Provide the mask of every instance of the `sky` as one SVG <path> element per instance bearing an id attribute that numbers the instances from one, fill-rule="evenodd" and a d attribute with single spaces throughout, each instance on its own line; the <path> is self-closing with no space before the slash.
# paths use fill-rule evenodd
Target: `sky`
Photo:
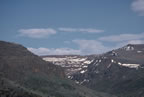
<path id="1" fill-rule="evenodd" d="M 77 54 L 84 55 L 95 54 L 99 54 L 104 53 L 110 50 L 118 48 L 128 44 L 144 44 L 144 0 L 0 0 L 0 40 L 18 43 L 24 45 L 29 50 L 38 55 L 58 55 Z"/>

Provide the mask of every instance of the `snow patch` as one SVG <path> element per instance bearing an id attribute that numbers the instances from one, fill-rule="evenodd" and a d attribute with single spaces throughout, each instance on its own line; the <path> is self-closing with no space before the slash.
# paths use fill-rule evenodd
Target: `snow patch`
<path id="1" fill-rule="evenodd" d="M 87 60 L 82 63 L 89 64 L 92 62 L 92 61 Z"/>
<path id="2" fill-rule="evenodd" d="M 111 55 L 113 56 L 117 56 L 118 54 L 114 51 L 113 50 Z"/>
<path id="3" fill-rule="evenodd" d="M 89 82 L 89 80 L 85 79 L 81 82 L 79 83 L 82 84 L 85 82 Z"/>
<path id="4" fill-rule="evenodd" d="M 83 70 L 81 71 L 80 72 L 80 73 L 84 73 L 88 70 Z"/>
<path id="5" fill-rule="evenodd" d="M 118 62 L 119 65 L 122 65 L 122 63 Z"/>
<path id="6" fill-rule="evenodd" d="M 116 63 L 116 61 L 112 59 L 111 60 L 112 63 Z"/>
<path id="7" fill-rule="evenodd" d="M 134 47 L 130 46 L 127 46 L 123 48 L 127 51 L 131 51 L 134 50 Z"/>
<path id="8" fill-rule="evenodd" d="M 110 64 L 106 67 L 109 68 L 110 68 L 112 64 Z"/>
<path id="9" fill-rule="evenodd" d="M 71 78 L 71 76 L 68 76 L 68 78 Z"/>
<path id="10" fill-rule="evenodd" d="M 137 51 L 137 53 L 142 53 L 142 51 Z"/>
<path id="11" fill-rule="evenodd" d="M 87 68 L 89 66 L 86 65 L 84 66 L 83 67 L 83 68 Z"/>
<path id="12" fill-rule="evenodd" d="M 76 84 L 79 84 L 81 82 L 75 81 Z"/>
<path id="13" fill-rule="evenodd" d="M 119 62 L 118 63 L 119 65 L 131 68 L 134 68 L 139 69 L 137 68 L 141 65 L 139 64 L 124 64 L 126 63 L 123 64 Z"/>
<path id="14" fill-rule="evenodd" d="M 99 64 L 101 61 L 102 60 L 99 60 Z"/>

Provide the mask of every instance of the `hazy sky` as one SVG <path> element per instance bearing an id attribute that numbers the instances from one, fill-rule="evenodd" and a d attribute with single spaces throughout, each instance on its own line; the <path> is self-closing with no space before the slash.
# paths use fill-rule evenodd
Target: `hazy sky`
<path id="1" fill-rule="evenodd" d="M 53 54 L 97 54 L 105 52 L 112 49 L 117 48 L 129 43 L 137 44 L 144 43 L 144 0 L 0 0 L 0 40 L 9 41 L 19 43 L 23 45 L 35 53 L 40 55 Z"/>

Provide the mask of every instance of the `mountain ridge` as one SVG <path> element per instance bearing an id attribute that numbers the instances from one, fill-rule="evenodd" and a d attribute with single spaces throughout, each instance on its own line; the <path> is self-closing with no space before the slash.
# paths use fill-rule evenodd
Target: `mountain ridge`
<path id="1" fill-rule="evenodd" d="M 144 89 L 143 91 L 144 85 L 144 77 L 143 79 L 144 73 L 144 49 L 144 44 L 129 44 L 125 46 L 121 48 L 120 48 L 107 52 L 103 54 L 93 56 L 92 61 L 90 64 L 85 65 L 87 66 L 86 68 L 82 68 L 78 71 L 67 77 L 73 80 L 78 84 L 80 84 L 88 87 L 94 90 L 101 91 L 109 93 L 116 95 L 120 97 L 143 97 L 144 95 Z M 65 64 L 61 64 L 63 68 L 65 65 Z M 79 64 L 79 67 L 82 67 L 82 64 Z"/>

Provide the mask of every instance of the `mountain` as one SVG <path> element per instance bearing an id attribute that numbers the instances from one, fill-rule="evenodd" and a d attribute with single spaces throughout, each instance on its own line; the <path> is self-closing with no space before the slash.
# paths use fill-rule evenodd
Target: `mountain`
<path id="1" fill-rule="evenodd" d="M 83 86 L 76 84 L 72 81 L 66 78 L 63 69 L 59 66 L 52 64 L 54 63 L 47 62 L 43 60 L 39 56 L 35 55 L 29 51 L 24 47 L 21 45 L 14 43 L 2 41 L 0 41 L 0 97 L 117 97 L 101 92 L 96 92 Z"/>
<path id="2" fill-rule="evenodd" d="M 137 45 L 129 44 L 121 48 L 114 50 L 111 51 L 96 57 L 92 63 L 88 65 L 88 68 L 84 71 L 86 72 L 80 72 L 74 75 L 73 76 L 73 80 L 75 80 L 79 83 L 88 87 L 95 90 L 106 92 L 112 94 L 114 94 L 120 97 L 144 97 L 144 46 L 143 44 Z"/>
<path id="3" fill-rule="evenodd" d="M 116 95 L 119 97 L 144 97 L 144 44 L 129 44 L 121 48 L 110 51 L 106 53 L 100 55 L 82 56 L 70 56 L 72 55 L 66 56 L 47 56 L 43 57 L 44 60 L 52 62 L 57 65 L 59 65 L 66 69 L 66 73 L 67 77 L 73 80 L 77 83 L 85 86 L 94 90 L 99 91 L 105 92 Z"/>
<path id="4" fill-rule="evenodd" d="M 63 67 L 65 69 L 65 73 L 69 79 L 70 78 L 71 78 L 72 75 L 82 70 L 83 69 L 87 68 L 88 67 L 88 63 L 89 64 L 93 61 L 94 57 L 90 56 L 86 56 L 74 55 L 51 55 L 47 56 L 42 56 L 43 60 L 50 62 L 51 62 L 56 65 Z"/>

